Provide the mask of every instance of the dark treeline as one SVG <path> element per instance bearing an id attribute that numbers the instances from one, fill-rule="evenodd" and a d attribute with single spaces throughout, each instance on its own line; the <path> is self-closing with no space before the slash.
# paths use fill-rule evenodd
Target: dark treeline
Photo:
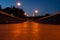
<path id="1" fill-rule="evenodd" d="M 11 15 L 12 13 L 12 15 L 17 17 L 24 18 L 25 17 L 24 13 L 25 13 L 23 9 L 21 8 L 17 8 L 13 6 L 14 7 L 7 7 L 3 9 L 2 8 L 0 4 L 0 10 L 7 13 Z"/>

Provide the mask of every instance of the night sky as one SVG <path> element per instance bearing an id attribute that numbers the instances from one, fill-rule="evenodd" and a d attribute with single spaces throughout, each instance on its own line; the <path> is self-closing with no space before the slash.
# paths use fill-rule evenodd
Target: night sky
<path id="1" fill-rule="evenodd" d="M 29 14 L 27 15 L 32 15 L 33 14 L 35 9 L 38 9 L 39 10 L 39 14 L 37 15 L 44 15 L 46 13 L 53 14 L 51 13 L 59 12 L 60 10 L 60 0 L 0 0 L 0 4 L 2 5 L 2 9 L 3 8 L 14 6 L 17 7 L 16 3 L 19 2 L 21 2 L 21 8 Z"/>

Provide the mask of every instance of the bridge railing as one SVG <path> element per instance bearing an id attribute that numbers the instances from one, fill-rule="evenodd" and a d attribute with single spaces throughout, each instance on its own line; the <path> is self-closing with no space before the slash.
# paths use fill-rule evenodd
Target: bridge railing
<path id="1" fill-rule="evenodd" d="M 43 19 L 48 18 L 54 16 L 58 14 L 60 14 L 60 12 L 58 12 L 53 14 L 52 14 L 48 16 L 41 18 L 39 19 Z"/>
<path id="2" fill-rule="evenodd" d="M 1 16 L 0 17 L 0 22 L 8 23 L 9 22 L 20 22 L 24 19 L 18 18 L 20 17 L 13 16 L 7 13 L 0 11 L 0 15 L 3 15 Z M 3 19 L 2 20 L 2 18 L 3 18 Z"/>

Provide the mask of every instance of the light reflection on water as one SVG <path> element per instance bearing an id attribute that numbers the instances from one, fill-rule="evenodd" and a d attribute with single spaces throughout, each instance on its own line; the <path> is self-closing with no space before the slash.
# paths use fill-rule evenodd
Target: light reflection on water
<path id="1" fill-rule="evenodd" d="M 60 25 L 56 25 L 42 24 L 29 21 L 27 21 L 27 22 L 15 24 L 0 24 L 0 40 L 60 40 Z"/>

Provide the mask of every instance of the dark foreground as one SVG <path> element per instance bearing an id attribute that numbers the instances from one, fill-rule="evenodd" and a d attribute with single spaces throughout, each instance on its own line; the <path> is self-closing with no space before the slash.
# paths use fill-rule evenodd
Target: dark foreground
<path id="1" fill-rule="evenodd" d="M 55 25 L 45 24 L 41 24 L 29 21 L 27 21 L 27 22 L 15 24 L 0 24 L 0 40 L 60 40 L 60 25 Z"/>

